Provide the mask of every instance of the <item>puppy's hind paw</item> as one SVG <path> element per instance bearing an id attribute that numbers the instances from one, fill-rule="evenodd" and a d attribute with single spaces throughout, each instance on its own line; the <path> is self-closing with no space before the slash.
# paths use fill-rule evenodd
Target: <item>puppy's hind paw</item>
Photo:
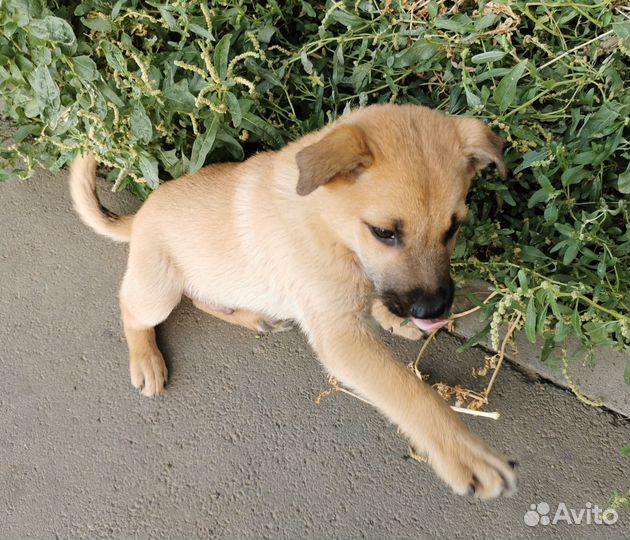
<path id="1" fill-rule="evenodd" d="M 280 320 L 260 319 L 257 323 L 257 331 L 262 334 L 273 333 L 277 333 L 287 331 L 293 329 L 294 327 L 293 321 L 289 320 Z"/>

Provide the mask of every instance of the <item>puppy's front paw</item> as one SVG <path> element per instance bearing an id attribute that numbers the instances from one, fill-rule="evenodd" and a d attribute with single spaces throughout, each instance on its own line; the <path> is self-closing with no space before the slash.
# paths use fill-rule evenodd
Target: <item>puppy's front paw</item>
<path id="1" fill-rule="evenodd" d="M 507 460 L 483 441 L 470 432 L 466 431 L 455 435 L 441 450 L 430 453 L 429 460 L 434 469 L 451 487 L 455 493 L 462 495 L 473 495 L 480 498 L 487 499 L 503 496 L 508 497 L 514 494 L 517 488 L 517 478 L 514 470 L 516 462 Z"/>
<path id="2" fill-rule="evenodd" d="M 380 300 L 376 300 L 372 305 L 371 311 L 374 318 L 380 325 L 384 329 L 396 335 L 407 339 L 416 341 L 422 338 L 424 334 L 415 324 L 409 320 L 404 319 L 393 314 Z"/>
<path id="3" fill-rule="evenodd" d="M 166 365 L 160 351 L 148 351 L 141 355 L 136 355 L 130 359 L 130 373 L 132 385 L 136 388 L 140 390 L 143 395 L 150 397 L 161 394 L 164 389 L 168 374 Z"/>

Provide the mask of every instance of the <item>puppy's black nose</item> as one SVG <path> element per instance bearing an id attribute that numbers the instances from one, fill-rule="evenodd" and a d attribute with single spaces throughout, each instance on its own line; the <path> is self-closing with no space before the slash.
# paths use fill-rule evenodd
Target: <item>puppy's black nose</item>
<path id="1" fill-rule="evenodd" d="M 445 302 L 431 303 L 422 302 L 420 303 L 413 304 L 410 311 L 411 317 L 419 319 L 435 319 L 442 318 L 447 313 L 449 306 Z"/>
<path id="2" fill-rule="evenodd" d="M 449 278 L 448 282 L 444 283 L 435 291 L 430 293 L 424 290 L 418 291 L 417 295 L 410 309 L 410 314 L 413 318 L 422 319 L 436 319 L 444 317 L 451 308 L 454 296 L 454 282 Z"/>

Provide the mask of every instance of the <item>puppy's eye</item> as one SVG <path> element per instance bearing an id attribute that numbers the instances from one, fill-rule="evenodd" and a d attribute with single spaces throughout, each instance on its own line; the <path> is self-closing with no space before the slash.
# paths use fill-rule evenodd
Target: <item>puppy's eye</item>
<path id="1" fill-rule="evenodd" d="M 371 232 L 375 238 L 384 243 L 388 245 L 392 245 L 396 243 L 398 239 L 398 235 L 396 231 L 377 227 L 373 226 L 369 226 Z"/>

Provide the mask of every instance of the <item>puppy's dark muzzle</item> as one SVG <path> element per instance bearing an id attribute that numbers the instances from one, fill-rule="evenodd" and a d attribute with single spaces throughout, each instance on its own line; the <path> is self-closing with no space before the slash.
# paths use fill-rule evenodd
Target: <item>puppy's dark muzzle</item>
<path id="1" fill-rule="evenodd" d="M 410 308 L 410 313 L 411 317 L 419 319 L 438 319 L 447 316 L 452 306 L 454 295 L 454 284 L 450 276 L 447 281 L 438 287 L 436 292 L 428 294 L 422 290 L 413 291 L 417 296 Z"/>
<path id="2" fill-rule="evenodd" d="M 394 314 L 403 318 L 410 317 L 418 319 L 438 319 L 447 316 L 452 306 L 454 295 L 454 283 L 450 277 L 435 290 L 433 292 L 423 288 L 417 288 L 402 294 L 395 291 L 387 291 L 382 294 L 381 298 L 386 307 Z"/>

